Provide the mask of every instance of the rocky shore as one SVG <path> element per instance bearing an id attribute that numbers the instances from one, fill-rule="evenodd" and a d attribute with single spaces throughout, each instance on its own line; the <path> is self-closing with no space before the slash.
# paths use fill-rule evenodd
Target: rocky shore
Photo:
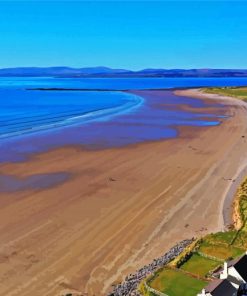
<path id="1" fill-rule="evenodd" d="M 169 262 L 175 258 L 190 244 L 194 241 L 194 238 L 192 239 L 183 240 L 172 248 L 165 254 L 160 257 L 153 260 L 150 264 L 146 265 L 134 273 L 127 276 L 123 282 L 119 284 L 114 287 L 112 292 L 107 295 L 110 296 L 140 296 L 140 293 L 138 291 L 138 287 L 141 281 L 148 276 L 154 273 L 155 271 L 169 263 Z"/>

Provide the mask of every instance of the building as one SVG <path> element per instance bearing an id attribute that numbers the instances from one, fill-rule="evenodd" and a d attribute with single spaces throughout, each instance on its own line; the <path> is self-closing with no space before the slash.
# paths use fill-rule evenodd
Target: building
<path id="1" fill-rule="evenodd" d="M 246 283 L 242 283 L 244 284 L 241 284 L 238 290 L 237 295 L 238 296 L 247 296 L 247 284 Z"/>
<path id="2" fill-rule="evenodd" d="M 224 263 L 224 268 L 217 274 L 220 278 L 209 283 L 209 285 L 203 289 L 201 293 L 197 296 L 229 296 L 246 295 L 244 294 L 239 294 L 238 290 L 243 290 L 243 286 L 247 281 L 247 252 L 244 255 L 238 258 Z"/>
<path id="3" fill-rule="evenodd" d="M 209 283 L 208 286 L 206 286 L 198 296 L 236 296 L 237 294 L 237 290 L 228 280 L 224 279 L 218 279 Z"/>
<path id="4" fill-rule="evenodd" d="M 224 268 L 220 276 L 221 279 L 228 279 L 228 281 L 230 281 L 234 287 L 238 288 L 239 287 L 241 283 L 246 283 L 247 281 L 247 254 L 245 253 L 244 255 L 236 259 L 224 263 Z"/>

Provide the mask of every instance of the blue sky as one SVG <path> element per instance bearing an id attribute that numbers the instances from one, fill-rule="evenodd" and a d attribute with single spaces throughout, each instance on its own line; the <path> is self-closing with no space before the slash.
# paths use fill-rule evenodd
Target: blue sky
<path id="1" fill-rule="evenodd" d="M 139 69 L 152 67 L 159 68 L 247 68 L 247 1 L 196 1 L 192 2 L 184 1 L 112 1 L 108 2 L 100 1 L 40 1 L 0 1 L 0 68 L 20 66 L 58 66 L 63 65 L 75 67 L 94 66 L 107 66 L 117 68 Z"/>

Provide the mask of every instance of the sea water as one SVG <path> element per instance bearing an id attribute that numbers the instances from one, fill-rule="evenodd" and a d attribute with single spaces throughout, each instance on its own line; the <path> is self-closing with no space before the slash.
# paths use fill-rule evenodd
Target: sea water
<path id="1" fill-rule="evenodd" d="M 32 133 L 68 125 L 87 122 L 91 120 L 97 120 L 106 116 L 113 116 L 119 113 L 124 112 L 138 106 L 143 100 L 139 97 L 125 93 L 115 92 L 75 92 L 53 91 L 27 91 L 19 89 L 11 89 L 13 88 L 4 89 L 0 88 L 0 139 L 23 135 L 28 133 Z"/>
<path id="2" fill-rule="evenodd" d="M 176 126 L 205 126 L 216 125 L 220 123 L 219 115 L 194 112 L 178 108 L 181 104 L 196 108 L 202 108 L 205 104 L 200 100 L 184 97 L 179 97 L 168 91 L 160 98 L 143 99 L 140 95 L 124 92 L 119 90 L 140 89 L 159 89 L 179 87 L 216 86 L 239 86 L 247 84 L 247 78 L 110 78 L 19 78 L 7 78 L 0 78 L 0 161 L 7 161 L 11 159 L 21 160 L 27 154 L 31 152 L 39 152 L 50 148 L 68 144 L 81 144 L 92 147 L 101 147 L 118 146 L 145 141 L 176 137 L 178 134 Z M 38 88 L 88 89 L 87 91 L 31 90 Z"/>

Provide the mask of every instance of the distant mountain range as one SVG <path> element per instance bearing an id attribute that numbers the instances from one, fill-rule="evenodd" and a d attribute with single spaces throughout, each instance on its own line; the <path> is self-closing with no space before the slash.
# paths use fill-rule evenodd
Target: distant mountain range
<path id="1" fill-rule="evenodd" d="M 69 78 L 76 77 L 80 78 L 81 77 L 247 77 L 247 70 L 231 69 L 146 69 L 138 71 L 134 71 L 123 69 L 114 69 L 106 67 L 92 67 L 82 68 L 60 67 L 20 67 L 16 68 L 8 68 L 0 69 L 0 77 L 19 77 L 23 76 L 28 77 L 59 77 L 63 78 L 67 77 Z"/>

